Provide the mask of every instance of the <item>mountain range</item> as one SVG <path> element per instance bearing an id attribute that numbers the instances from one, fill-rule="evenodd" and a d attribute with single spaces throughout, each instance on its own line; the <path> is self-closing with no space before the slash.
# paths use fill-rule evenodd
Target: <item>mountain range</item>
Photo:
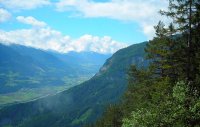
<path id="1" fill-rule="evenodd" d="M 145 55 L 144 48 L 147 42 L 144 42 L 139 44 L 135 44 L 123 49 L 119 50 L 108 59 L 101 68 L 90 80 L 86 81 L 80 85 L 76 86 L 57 94 L 46 97 L 33 101 L 25 103 L 16 104 L 2 108 L 0 111 L 0 126 L 4 126 L 33 127 L 37 126 L 42 127 L 75 127 L 82 126 L 88 123 L 91 123 L 95 121 L 101 116 L 107 105 L 112 104 L 118 103 L 123 93 L 127 87 L 127 73 L 130 65 L 134 64 L 140 66 L 147 66 L 148 62 L 144 59 Z"/>
<path id="2" fill-rule="evenodd" d="M 20 45 L 6 45 L 0 44 L 0 88 L 1 86 L 0 93 L 0 105 L 17 102 L 26 101 L 39 97 L 47 95 L 67 89 L 71 87 L 79 84 L 93 76 L 99 69 L 103 64 L 107 58 L 111 56 L 110 54 L 101 54 L 93 52 L 78 52 L 60 53 L 52 51 L 47 51 L 33 48 Z"/>

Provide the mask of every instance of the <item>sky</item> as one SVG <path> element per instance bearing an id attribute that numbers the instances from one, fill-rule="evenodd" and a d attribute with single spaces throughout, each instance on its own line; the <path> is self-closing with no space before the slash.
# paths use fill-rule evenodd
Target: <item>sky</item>
<path id="1" fill-rule="evenodd" d="M 18 44 L 46 50 L 54 50 L 63 53 L 71 51 L 75 51 L 79 52 L 84 51 L 92 51 L 105 54 L 113 53 L 120 49 L 128 46 L 137 43 L 149 40 L 155 36 L 153 27 L 157 24 L 159 20 L 163 19 L 158 12 L 160 10 L 165 10 L 168 4 L 166 0 L 0 0 L 0 43 L 7 44 Z"/>

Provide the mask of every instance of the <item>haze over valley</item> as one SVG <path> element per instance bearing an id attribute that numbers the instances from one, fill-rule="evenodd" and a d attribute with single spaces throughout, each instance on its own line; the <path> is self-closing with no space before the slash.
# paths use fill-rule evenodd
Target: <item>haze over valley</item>
<path id="1" fill-rule="evenodd" d="M 79 0 L 0 0 L 0 127 L 169 127 L 200 127 L 200 26 L 200 0 Z"/>

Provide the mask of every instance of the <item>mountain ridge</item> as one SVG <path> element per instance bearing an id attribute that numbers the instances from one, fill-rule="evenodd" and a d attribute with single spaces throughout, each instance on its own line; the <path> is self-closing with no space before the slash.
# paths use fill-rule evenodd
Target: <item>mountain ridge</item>
<path id="1" fill-rule="evenodd" d="M 107 55 L 95 53 L 86 53 L 88 52 L 83 53 L 63 54 L 56 52 L 53 53 L 48 51 L 42 50 L 37 49 L 20 45 L 12 44 L 14 45 L 6 45 L 0 44 L 0 80 L 1 84 L 0 95 L 0 105 L 5 104 L 11 103 L 19 100 L 28 100 L 28 98 L 32 98 L 39 97 L 59 91 L 61 91 L 70 87 L 77 85 L 93 76 L 99 69 L 103 62 L 111 55 Z M 92 60 L 96 55 L 99 60 L 97 61 L 96 59 Z"/>
<path id="2" fill-rule="evenodd" d="M 128 69 L 131 64 L 137 64 L 141 66 L 148 64 L 144 59 L 144 48 L 147 42 L 143 42 L 145 43 L 136 44 L 120 50 L 113 54 L 111 58 L 108 59 L 100 70 L 98 74 L 97 74 L 89 80 L 85 82 L 78 86 L 72 88 L 57 95 L 46 98 L 41 99 L 36 101 L 23 104 L 20 104 L 4 108 L 5 109 L 0 110 L 0 125 L 18 125 L 22 127 L 26 126 L 31 127 L 38 126 L 43 127 L 47 126 L 54 127 L 58 126 L 62 127 L 67 126 L 71 127 L 80 126 L 84 124 L 93 122 L 100 117 L 106 105 L 113 103 L 117 103 L 123 92 L 126 88 L 127 79 L 126 74 Z M 13 110 L 15 110 L 15 117 L 10 117 L 14 115 L 13 114 Z M 9 121 L 4 122 L 6 118 Z"/>

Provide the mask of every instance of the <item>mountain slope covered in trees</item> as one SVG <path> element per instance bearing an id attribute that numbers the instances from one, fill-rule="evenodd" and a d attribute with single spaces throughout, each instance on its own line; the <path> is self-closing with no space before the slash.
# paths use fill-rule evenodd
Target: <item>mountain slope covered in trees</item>
<path id="1" fill-rule="evenodd" d="M 109 106 L 101 119 L 98 120 L 95 124 L 90 126 L 101 127 L 109 126 L 116 127 L 168 127 L 200 127 L 200 60 L 200 12 L 200 0 L 169 0 L 169 11 L 161 11 L 162 15 L 172 18 L 173 22 L 166 27 L 164 23 L 161 20 L 155 28 L 156 32 L 156 37 L 148 43 L 145 49 L 147 56 L 147 58 L 150 62 L 148 68 L 139 68 L 135 65 L 132 65 L 129 71 L 129 77 L 128 88 L 123 97 L 120 104 Z"/>
<path id="2" fill-rule="evenodd" d="M 199 127 L 200 123 L 200 57 L 200 35 L 200 4 L 199 0 L 169 0 L 169 10 L 159 12 L 164 16 L 170 17 L 174 21 L 166 26 L 161 20 L 155 28 L 156 37 L 146 43 L 137 44 L 118 51 L 109 59 L 94 77 L 80 85 L 58 94 L 27 103 L 23 103 L 5 107 L 0 110 L 0 126 L 37 127 L 78 127 L 88 123 L 88 126 L 105 127 L 169 127 Z M 103 112 L 107 105 L 107 109 L 105 113 Z"/>
<path id="3" fill-rule="evenodd" d="M 59 126 L 62 127 L 71 126 L 75 127 L 80 126 L 84 124 L 93 122 L 101 115 L 105 106 L 111 103 L 117 103 L 126 88 L 127 80 L 127 76 L 126 74 L 128 69 L 131 64 L 136 64 L 141 66 L 145 66 L 149 63 L 144 60 L 144 49 L 146 42 L 144 43 L 136 44 L 126 48 L 118 51 L 110 58 L 106 62 L 97 74 L 91 79 L 78 86 L 74 87 L 69 90 L 63 92 L 53 96 L 51 96 L 28 103 L 18 104 L 6 107 L 0 110 L 0 125 L 2 126 L 9 125 L 13 126 L 30 127 L 40 126 L 41 127 L 55 127 Z"/>

